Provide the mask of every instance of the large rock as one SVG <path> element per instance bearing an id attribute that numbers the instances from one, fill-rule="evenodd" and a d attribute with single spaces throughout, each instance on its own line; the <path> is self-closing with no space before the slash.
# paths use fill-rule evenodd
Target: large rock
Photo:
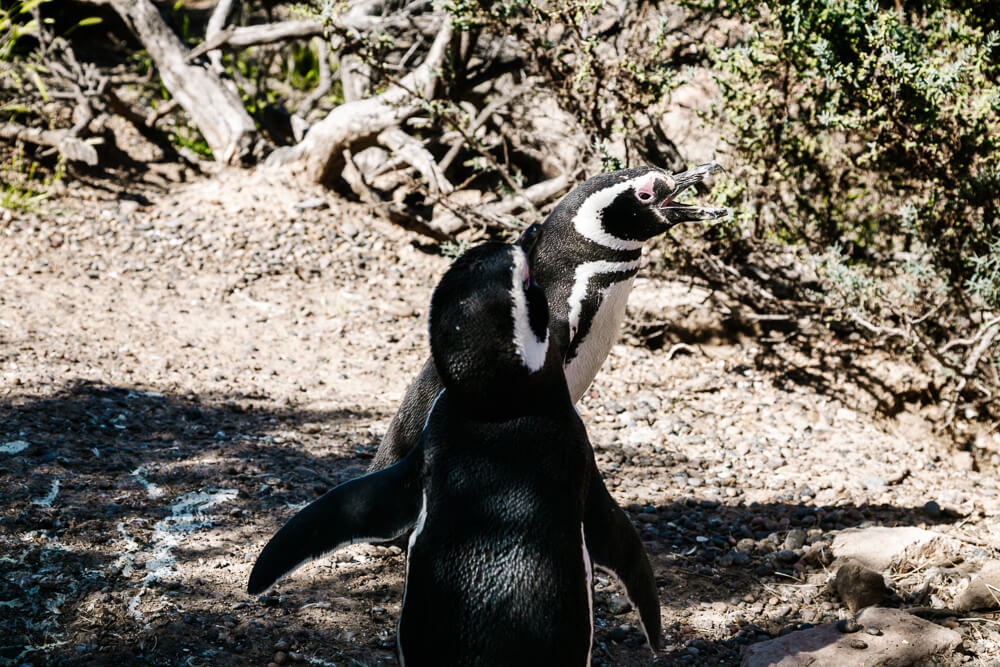
<path id="1" fill-rule="evenodd" d="M 969 585 L 956 599 L 953 606 L 956 610 L 963 611 L 1000 609 L 1000 561 L 993 560 L 987 562 L 979 573 L 970 581 Z"/>
<path id="2" fill-rule="evenodd" d="M 853 560 L 847 560 L 839 568 L 836 575 L 834 586 L 839 596 L 852 612 L 867 607 L 881 603 L 889 595 L 890 591 L 886 586 L 882 575 Z"/>
<path id="3" fill-rule="evenodd" d="M 840 667 L 844 665 L 855 667 L 869 667 L 912 664 L 936 655 L 952 655 L 960 646 L 962 639 L 960 634 L 899 610 L 875 607 L 864 610 L 855 618 L 862 631 L 842 634 L 837 628 L 837 624 L 828 624 L 796 632 L 748 647 L 741 663 L 742 667 L 826 667 Z M 867 628 L 877 628 L 882 634 L 865 632 Z"/>
<path id="4" fill-rule="evenodd" d="M 915 527 L 869 527 L 871 528 L 847 529 L 840 532 L 835 536 L 831 548 L 833 555 L 838 559 L 852 559 L 873 570 L 882 572 L 891 566 L 905 561 L 908 555 L 912 556 L 921 551 L 939 545 L 943 546 L 950 540 L 942 534 Z"/>

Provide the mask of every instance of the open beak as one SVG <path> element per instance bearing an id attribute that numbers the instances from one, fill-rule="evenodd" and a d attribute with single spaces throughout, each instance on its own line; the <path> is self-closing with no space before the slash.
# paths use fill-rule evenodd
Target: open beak
<path id="1" fill-rule="evenodd" d="M 709 162 L 672 176 L 675 186 L 659 206 L 660 212 L 669 223 L 676 224 L 684 222 L 715 219 L 728 215 L 728 209 L 696 206 L 681 203 L 676 200 L 683 192 L 705 179 L 711 173 L 725 171 L 717 162 Z"/>

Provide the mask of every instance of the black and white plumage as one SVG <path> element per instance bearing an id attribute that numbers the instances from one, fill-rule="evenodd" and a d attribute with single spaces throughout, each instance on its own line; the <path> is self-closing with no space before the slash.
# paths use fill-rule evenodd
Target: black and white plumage
<path id="1" fill-rule="evenodd" d="M 538 238 L 531 256 L 531 273 L 543 289 L 550 308 L 550 337 L 563 359 L 568 386 L 574 403 L 582 396 L 591 383 L 617 337 L 645 243 L 680 222 L 719 218 L 726 214 L 726 209 L 682 205 L 675 200 L 679 195 L 722 167 L 710 162 L 676 175 L 651 166 L 624 170 L 592 177 L 568 194 L 539 227 L 531 226 Z M 386 431 L 370 469 L 379 470 L 400 460 L 418 439 L 432 402 L 442 386 L 433 363 L 429 359 L 407 390 L 400 407 Z"/>
<path id="2" fill-rule="evenodd" d="M 298 513 L 267 544 L 252 570 L 248 590 L 258 594 L 303 562 L 353 542 L 393 539 L 410 529 L 405 590 L 396 638 L 402 665 L 589 664 L 593 630 L 592 566 L 604 568 L 620 579 L 638 611 L 652 648 L 660 643 L 660 609 L 653 574 L 637 533 L 602 484 L 584 426 L 571 403 L 558 349 L 551 345 L 548 311 L 542 290 L 532 282 L 526 253 L 518 246 L 487 244 L 467 252 L 452 265 L 433 294 L 430 321 L 432 358 L 445 387 L 436 397 L 417 445 L 397 464 L 340 485 Z"/>

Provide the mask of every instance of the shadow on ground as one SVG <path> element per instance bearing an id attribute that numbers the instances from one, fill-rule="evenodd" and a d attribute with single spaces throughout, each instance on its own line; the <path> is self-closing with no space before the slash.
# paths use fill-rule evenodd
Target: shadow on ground
<path id="1" fill-rule="evenodd" d="M 402 595 L 403 556 L 393 548 L 375 547 L 345 563 L 326 558 L 326 564 L 283 581 L 271 595 L 249 600 L 243 591 L 249 559 L 292 511 L 332 486 L 363 473 L 378 442 L 367 426 L 380 415 L 354 408 L 319 411 L 269 405 L 266 397 L 163 394 L 79 381 L 49 396 L 17 395 L 0 406 L 0 444 L 27 443 L 19 453 L 4 453 L 0 485 L 5 507 L 0 540 L 0 618 L 6 631 L 0 645 L 0 658 L 22 664 L 102 664 L 122 660 L 163 665 L 265 663 L 281 650 L 359 664 L 393 664 L 395 621 Z M 792 528 L 830 531 L 861 524 L 910 525 L 933 522 L 921 509 L 885 505 L 820 507 L 799 503 L 735 505 L 689 498 L 658 507 L 630 507 L 632 516 L 651 554 L 664 607 L 674 607 L 682 617 L 717 611 L 734 599 L 766 600 L 782 584 L 802 582 L 823 566 L 792 559 L 780 549 L 781 538 Z M 621 592 L 610 582 L 595 595 L 595 664 L 737 664 L 742 647 L 802 625 L 797 611 L 765 613 L 707 637 L 682 621 L 666 626 L 668 649 L 653 661 L 633 612 L 614 601 Z M 164 536 L 169 528 L 186 539 L 171 544 Z"/>

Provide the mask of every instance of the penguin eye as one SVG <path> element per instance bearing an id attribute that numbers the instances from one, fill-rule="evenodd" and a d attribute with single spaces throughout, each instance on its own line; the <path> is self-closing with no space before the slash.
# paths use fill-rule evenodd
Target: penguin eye
<path id="1" fill-rule="evenodd" d="M 639 200 L 643 202 L 647 202 L 653 198 L 653 193 L 646 191 L 640 191 L 635 194 Z"/>

